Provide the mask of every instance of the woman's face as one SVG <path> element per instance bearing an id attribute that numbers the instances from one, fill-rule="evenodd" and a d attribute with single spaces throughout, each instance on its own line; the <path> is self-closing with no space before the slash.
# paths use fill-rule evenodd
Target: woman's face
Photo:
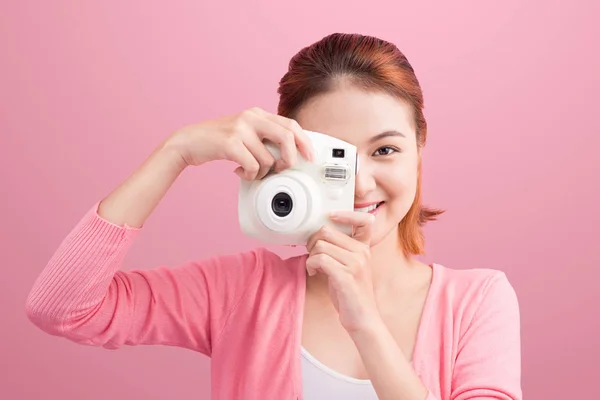
<path id="1" fill-rule="evenodd" d="M 375 215 L 371 246 L 376 245 L 391 234 L 397 236 L 397 227 L 410 208 L 416 195 L 419 154 L 417 147 L 414 120 L 410 107 L 401 100 L 381 92 L 367 92 L 350 85 L 343 85 L 331 92 L 316 97 L 303 106 L 295 118 L 303 129 L 323 133 L 356 145 L 359 157 L 359 169 L 356 180 L 355 199 L 355 210 L 371 213 Z"/>

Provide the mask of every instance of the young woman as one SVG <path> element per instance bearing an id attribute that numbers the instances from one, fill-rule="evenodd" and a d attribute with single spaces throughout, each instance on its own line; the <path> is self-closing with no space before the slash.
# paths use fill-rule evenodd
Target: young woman
<path id="1" fill-rule="evenodd" d="M 335 33 L 300 51 L 292 60 L 279 88 L 280 100 L 277 115 L 255 108 L 239 114 L 184 127 L 168 136 L 134 173 L 88 212 L 65 239 L 35 283 L 27 302 L 27 313 L 32 322 L 45 331 L 82 344 L 109 348 L 146 344 L 180 346 L 211 356 L 213 399 L 348 399 L 412 400 L 521 399 L 520 320 L 517 297 L 504 272 L 482 269 L 462 270 L 418 262 L 413 256 L 423 253 L 422 225 L 442 212 L 424 207 L 421 202 L 421 152 L 426 141 L 426 123 L 423 113 L 423 96 L 412 66 L 394 45 L 374 37 Z M 298 152 L 310 161 L 313 150 L 302 129 L 324 133 L 357 145 L 361 165 L 356 178 L 355 211 L 331 214 L 332 221 L 354 226 L 351 237 L 327 225 L 309 239 L 305 255 L 283 259 L 264 249 L 219 256 L 170 268 L 124 271 L 121 262 L 151 213 L 183 169 L 226 158 L 239 164 L 236 174 L 247 180 L 261 179 L 273 166 L 278 172 L 296 163 Z M 282 158 L 275 161 L 262 142 L 268 138 L 281 146 Z"/>

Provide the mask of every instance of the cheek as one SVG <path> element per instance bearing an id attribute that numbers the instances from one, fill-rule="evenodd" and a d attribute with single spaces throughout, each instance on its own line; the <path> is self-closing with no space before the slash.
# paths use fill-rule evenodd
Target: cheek
<path id="1" fill-rule="evenodd" d="M 417 166 L 414 166 L 408 171 L 407 172 L 403 178 L 403 184 L 405 188 L 405 190 L 409 191 L 413 196 L 416 192 L 416 191 L 418 184 L 418 170 Z"/>
<path id="2" fill-rule="evenodd" d="M 381 185 L 390 197 L 400 197 L 406 201 L 412 201 L 416 193 L 418 169 L 412 165 L 400 164 L 392 166 L 383 166 L 379 174 L 380 178 L 379 181 Z"/>

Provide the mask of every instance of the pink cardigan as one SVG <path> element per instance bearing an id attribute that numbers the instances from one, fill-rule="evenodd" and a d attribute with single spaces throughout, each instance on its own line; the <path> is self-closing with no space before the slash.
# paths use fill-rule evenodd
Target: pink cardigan
<path id="1" fill-rule="evenodd" d="M 97 203 L 67 236 L 34 284 L 26 303 L 26 313 L 34 324 L 49 334 L 60 336 L 81 344 L 114 349 L 124 345 L 152 344 L 178 346 L 197 351 L 211 357 L 212 399 L 302 399 L 300 358 L 301 330 L 305 291 L 305 255 L 284 259 L 264 249 L 210 258 L 170 268 L 126 271 L 121 269 L 123 259 L 141 229 L 117 226 L 97 216 Z M 504 273 L 487 269 L 453 270 L 433 263 L 433 279 L 423 315 L 413 359 L 414 368 L 430 392 L 426 400 L 521 399 L 520 331 L 519 310 L 516 294 Z"/>

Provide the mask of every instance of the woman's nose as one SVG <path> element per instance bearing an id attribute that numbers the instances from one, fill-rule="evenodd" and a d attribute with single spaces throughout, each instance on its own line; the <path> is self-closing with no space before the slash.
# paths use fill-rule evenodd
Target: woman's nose
<path id="1" fill-rule="evenodd" d="M 373 176 L 369 173 L 368 169 L 361 165 L 361 168 L 356 176 L 355 185 L 355 198 L 363 198 L 367 196 L 369 192 L 375 189 L 375 180 Z"/>

